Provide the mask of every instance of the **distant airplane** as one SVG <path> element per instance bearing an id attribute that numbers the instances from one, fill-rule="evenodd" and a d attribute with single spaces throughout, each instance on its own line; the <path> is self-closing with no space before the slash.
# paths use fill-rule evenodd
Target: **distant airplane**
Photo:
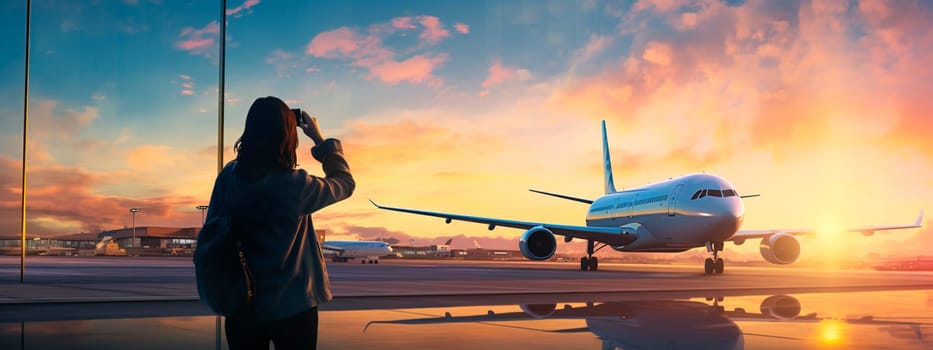
<path id="1" fill-rule="evenodd" d="M 587 241 L 587 253 L 580 260 L 581 270 L 598 270 L 598 259 L 592 254 L 607 246 L 619 252 L 650 252 L 675 253 L 705 246 L 712 257 L 705 260 L 705 274 L 722 274 L 725 262 L 717 256 L 727 240 L 739 245 L 750 239 L 761 239 L 760 253 L 767 262 L 784 265 L 796 261 L 800 253 L 800 245 L 795 235 L 813 235 L 817 230 L 804 229 L 739 230 L 744 216 L 744 206 L 741 199 L 758 195 L 740 196 L 729 182 L 718 176 L 707 174 L 692 174 L 645 186 L 616 192 L 612 174 L 605 120 L 602 125 L 605 195 L 593 200 L 533 190 L 533 192 L 589 204 L 585 226 L 543 223 L 483 217 L 383 206 L 371 201 L 376 207 L 382 209 L 444 218 L 448 224 L 453 220 L 487 224 L 489 230 L 502 226 L 528 230 L 520 237 L 519 249 L 526 258 L 539 261 L 549 259 L 555 254 L 557 243 L 554 234 L 563 236 L 566 243 L 578 238 Z M 859 227 L 846 230 L 870 235 L 877 231 L 917 228 L 921 227 L 923 211 L 913 224 L 904 225 Z"/>
<path id="2" fill-rule="evenodd" d="M 360 261 L 364 264 L 379 264 L 379 257 L 393 254 L 393 250 L 388 243 L 381 241 L 325 241 L 322 247 L 325 253 L 328 252 L 334 254 L 332 261 L 337 262 L 346 262 L 351 259 L 358 258 L 364 258 Z"/>
<path id="3" fill-rule="evenodd" d="M 494 325 L 498 322 L 508 322 L 509 327 L 550 333 L 567 334 L 591 332 L 602 342 L 601 349 L 745 349 L 745 336 L 783 339 L 800 342 L 808 339 L 743 332 L 735 322 L 778 322 L 811 323 L 830 320 L 852 325 L 866 325 L 885 326 L 890 331 L 896 330 L 914 339 L 920 340 L 924 338 L 921 329 L 928 323 L 877 320 L 872 317 L 830 319 L 818 317 L 815 313 L 801 315 L 801 304 L 796 298 L 786 295 L 771 295 L 760 303 L 760 313 L 750 313 L 739 307 L 732 311 L 727 311 L 715 301 L 711 305 L 703 302 L 679 299 L 652 299 L 588 303 L 584 305 L 532 304 L 519 305 L 521 312 L 498 313 L 491 311 L 482 314 L 466 316 L 454 316 L 448 311 L 443 316 L 385 321 L 370 321 L 363 330 L 378 324 L 410 325 L 461 324 L 474 324 Z M 545 320 L 585 320 L 585 327 L 563 329 L 541 329 L 519 325 L 518 321 Z"/>

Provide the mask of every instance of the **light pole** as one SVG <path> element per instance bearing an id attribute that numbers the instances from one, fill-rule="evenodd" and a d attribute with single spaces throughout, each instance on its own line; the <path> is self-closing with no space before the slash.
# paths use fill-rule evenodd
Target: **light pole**
<path id="1" fill-rule="evenodd" d="M 202 221 L 202 225 L 203 225 L 205 221 L 205 216 L 204 218 L 205 212 L 209 207 L 210 206 L 204 205 L 199 205 L 195 208 L 202 212 L 201 213 Z"/>
<path id="2" fill-rule="evenodd" d="M 132 242 L 132 246 L 135 247 L 136 245 L 136 228 L 135 219 L 136 213 L 141 212 L 142 210 L 138 208 L 130 208 L 129 210 L 132 214 L 132 235 L 133 233 Z"/>

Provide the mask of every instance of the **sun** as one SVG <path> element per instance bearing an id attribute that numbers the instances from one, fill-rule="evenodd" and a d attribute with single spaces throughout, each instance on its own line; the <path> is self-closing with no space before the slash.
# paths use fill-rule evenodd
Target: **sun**
<path id="1" fill-rule="evenodd" d="M 819 225 L 815 235 L 815 241 L 811 248 L 817 255 L 817 260 L 827 267 L 832 268 L 840 268 L 845 257 L 844 250 L 840 248 L 840 242 L 844 242 L 845 239 L 843 230 L 836 220 L 827 220 Z"/>
<path id="2" fill-rule="evenodd" d="M 821 343 L 827 345 L 839 345 L 844 343 L 846 323 L 842 321 L 830 319 L 831 320 L 824 320 L 819 323 L 819 338 Z"/>

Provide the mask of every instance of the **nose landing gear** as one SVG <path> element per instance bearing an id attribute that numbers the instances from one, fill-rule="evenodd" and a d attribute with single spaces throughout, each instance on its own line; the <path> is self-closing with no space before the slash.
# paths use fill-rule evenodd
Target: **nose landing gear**
<path id="1" fill-rule="evenodd" d="M 712 274 L 722 274 L 724 269 L 724 260 L 718 257 L 718 252 L 722 250 L 724 245 L 723 242 L 706 242 L 707 251 L 713 254 L 713 258 L 706 258 L 704 267 L 705 269 L 705 274 L 709 275 Z"/>

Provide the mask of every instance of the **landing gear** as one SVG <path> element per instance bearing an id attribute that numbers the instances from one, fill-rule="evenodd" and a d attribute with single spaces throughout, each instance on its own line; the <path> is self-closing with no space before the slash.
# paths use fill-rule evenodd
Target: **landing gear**
<path id="1" fill-rule="evenodd" d="M 601 249 L 607 245 L 601 243 L 601 246 L 597 248 L 594 247 L 594 242 L 591 240 L 587 240 L 587 256 L 581 258 L 580 263 L 580 267 L 581 271 L 588 271 L 586 270 L 594 271 L 598 271 L 598 258 L 592 255 L 597 251 Z"/>
<path id="2" fill-rule="evenodd" d="M 706 246 L 708 251 L 709 252 L 713 253 L 713 257 L 705 259 L 704 269 L 706 275 L 715 274 L 722 274 L 724 270 L 724 263 L 723 259 L 718 257 L 718 252 L 723 250 L 723 242 L 707 242 Z"/>
<path id="3" fill-rule="evenodd" d="M 706 274 L 721 274 L 724 269 L 724 263 L 723 259 L 719 258 L 707 258 L 705 261 L 705 266 L 704 266 Z"/>

